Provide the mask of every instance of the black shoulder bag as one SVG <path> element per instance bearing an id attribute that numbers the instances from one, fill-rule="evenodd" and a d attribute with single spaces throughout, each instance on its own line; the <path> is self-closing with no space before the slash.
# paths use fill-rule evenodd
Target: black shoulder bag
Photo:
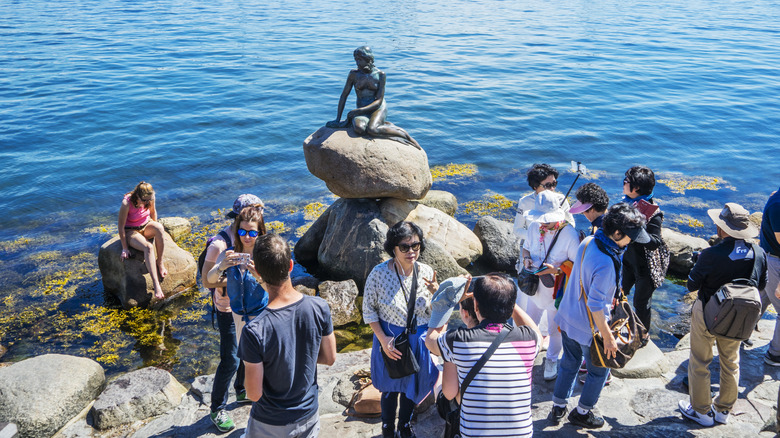
<path id="1" fill-rule="evenodd" d="M 546 274 L 540 277 L 530 270 L 523 268 L 518 274 L 518 288 L 524 293 L 529 296 L 534 296 L 537 292 L 540 278 L 546 287 L 553 287 L 555 278 L 550 274 Z M 541 263 L 540 267 L 544 265 L 562 230 L 567 225 L 565 225 L 559 229 L 546 253 L 545 257 Z"/>
<path id="2" fill-rule="evenodd" d="M 401 358 L 397 360 L 389 358 L 385 353 L 383 348 L 380 348 L 386 368 L 390 377 L 394 379 L 399 379 L 417 373 L 420 369 L 419 364 L 410 345 L 409 334 L 416 334 L 416 317 L 415 313 L 416 293 L 418 286 L 417 277 L 418 271 L 416 262 L 413 267 L 412 289 L 409 293 L 394 266 L 394 268 L 404 295 L 409 295 L 407 307 L 407 318 L 405 330 L 400 334 L 394 338 L 394 348 L 401 354 Z"/>
<path id="3" fill-rule="evenodd" d="M 504 325 L 509 329 L 500 333 L 479 360 L 470 370 L 460 387 L 460 397 L 462 402 L 465 392 L 471 382 L 493 354 L 501 343 L 514 328 L 512 325 Z M 460 405 L 446 415 L 445 422 L 446 420 L 444 438 L 460 438 Z"/>

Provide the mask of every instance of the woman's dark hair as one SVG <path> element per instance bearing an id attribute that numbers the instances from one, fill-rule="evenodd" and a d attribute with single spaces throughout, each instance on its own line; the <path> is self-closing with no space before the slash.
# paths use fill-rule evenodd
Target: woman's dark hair
<path id="1" fill-rule="evenodd" d="M 621 234 L 625 234 L 624 230 L 631 228 L 635 228 L 644 227 L 646 222 L 644 215 L 635 208 L 624 202 L 620 202 L 610 207 L 604 217 L 602 224 L 602 230 L 607 236 L 611 236 L 616 231 L 620 231 Z"/>
<path id="2" fill-rule="evenodd" d="M 474 305 L 474 301 L 472 297 L 469 297 L 460 302 L 460 306 L 467 314 L 473 321 L 478 322 L 478 318 L 475 311 Z"/>
<path id="3" fill-rule="evenodd" d="M 575 195 L 577 200 L 578 200 L 582 203 L 590 203 L 596 211 L 606 211 L 609 204 L 609 198 L 605 190 L 596 184 L 594 183 L 586 183 L 578 189 Z"/>
<path id="4" fill-rule="evenodd" d="M 253 251 L 253 259 L 257 272 L 263 280 L 270 285 L 279 286 L 289 277 L 291 256 L 291 251 L 288 243 L 278 235 L 272 233 L 258 236 Z"/>
<path id="5" fill-rule="evenodd" d="M 490 323 L 504 323 L 511 317 L 517 296 L 517 290 L 515 284 L 508 275 L 501 273 L 490 273 L 475 280 L 474 291 L 474 299 L 476 302 L 481 316 Z"/>
<path id="6" fill-rule="evenodd" d="M 553 167 L 547 164 L 534 164 L 531 169 L 527 173 L 527 180 L 530 187 L 534 190 L 536 190 L 543 180 L 552 175 L 557 179 L 559 174 L 557 170 Z"/>
<path id="7" fill-rule="evenodd" d="M 235 251 L 241 253 L 245 252 L 245 248 L 243 248 L 243 243 L 238 234 L 238 230 L 240 226 L 241 222 L 256 222 L 258 226 L 259 235 L 264 235 L 267 233 L 262 212 L 263 208 L 256 206 L 252 206 L 244 207 L 234 220 L 233 233 L 234 233 L 233 237 L 235 244 Z"/>
<path id="8" fill-rule="evenodd" d="M 643 166 L 635 166 L 626 171 L 625 176 L 628 181 L 631 190 L 636 190 L 641 195 L 648 195 L 653 192 L 655 184 L 654 172 L 650 168 Z"/>
<path id="9" fill-rule="evenodd" d="M 400 221 L 394 225 L 388 230 L 384 247 L 385 251 L 390 255 L 394 257 L 394 249 L 399 243 L 405 239 L 416 235 L 420 240 L 421 244 L 419 253 L 422 254 L 425 248 L 425 242 L 422 230 L 419 226 L 412 222 L 408 221 Z"/>

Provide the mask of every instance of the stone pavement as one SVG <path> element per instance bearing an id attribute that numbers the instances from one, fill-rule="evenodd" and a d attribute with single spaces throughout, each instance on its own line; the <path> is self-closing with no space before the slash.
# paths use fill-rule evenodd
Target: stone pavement
<path id="1" fill-rule="evenodd" d="M 533 419 L 535 436 L 650 437 L 737 437 L 774 436 L 774 422 L 780 375 L 780 369 L 763 364 L 763 357 L 774 326 L 774 321 L 762 320 L 753 336 L 754 346 L 743 350 L 741 361 L 740 396 L 727 424 L 706 429 L 682 418 L 677 409 L 677 402 L 688 397 L 681 380 L 687 373 L 688 349 L 686 336 L 678 345 L 676 350 L 664 353 L 653 346 L 643 349 L 627 369 L 616 372 L 612 383 L 605 388 L 596 409 L 608 423 L 602 429 L 588 431 L 575 428 L 564 421 L 558 426 L 551 426 L 546 419 L 552 405 L 551 399 L 554 382 L 545 382 L 542 377 L 541 354 L 537 359 L 534 375 Z M 208 419 L 208 406 L 211 376 L 201 376 L 192 383 L 192 388 L 180 406 L 158 417 L 121 428 L 102 432 L 93 429 L 83 417 L 62 430 L 56 437 L 131 437 L 136 438 L 159 437 L 240 437 L 249 415 L 250 405 L 237 405 L 231 400 L 230 413 L 238 427 L 228 434 L 219 434 Z M 355 370 L 368 367 L 369 350 L 339 355 L 333 367 L 319 366 L 321 431 L 321 437 L 358 438 L 380 436 L 380 419 L 360 419 L 344 416 L 344 407 L 334 400 L 337 386 Z M 420 438 L 439 438 L 443 430 L 443 421 L 438 416 L 434 407 L 420 414 L 414 429 Z M 717 391 L 717 355 L 712 366 L 713 391 Z M 574 407 L 582 385 L 578 384 L 569 407 Z"/>

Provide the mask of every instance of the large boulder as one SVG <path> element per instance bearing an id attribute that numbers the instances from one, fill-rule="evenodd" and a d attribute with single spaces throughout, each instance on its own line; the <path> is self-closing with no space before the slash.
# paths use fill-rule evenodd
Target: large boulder
<path id="1" fill-rule="evenodd" d="M 429 207 L 435 208 L 451 216 L 454 216 L 457 210 L 458 204 L 457 199 L 454 194 L 446 191 L 438 190 L 429 190 L 425 197 L 417 201 L 418 202 Z"/>
<path id="2" fill-rule="evenodd" d="M 709 247 L 709 243 L 704 239 L 687 235 L 667 228 L 662 228 L 662 237 L 670 250 L 670 263 L 668 272 L 683 276 L 687 276 L 694 264 L 692 256 L 694 251 L 699 251 Z"/>
<path id="3" fill-rule="evenodd" d="M 0 369 L 0 422 L 12 422 L 17 425 L 21 436 L 34 438 L 51 436 L 72 418 L 80 413 L 90 402 L 96 398 L 105 385 L 104 369 L 96 362 L 90 359 L 58 354 L 48 354 L 31 358 Z"/>
<path id="4" fill-rule="evenodd" d="M 516 236 L 513 231 L 513 224 L 493 218 L 493 217 L 486 216 L 480 218 L 477 222 L 474 228 L 474 234 L 478 237 L 482 244 L 483 248 L 483 254 L 479 261 L 492 270 L 514 272 L 516 263 L 521 250 L 521 239 Z"/>
<path id="5" fill-rule="evenodd" d="M 426 206 L 416 202 L 389 198 L 380 201 L 380 210 L 385 223 L 391 226 L 396 223 L 403 220 L 414 222 L 422 229 L 424 237 L 428 240 L 435 240 L 444 247 L 461 266 L 466 267 L 482 255 L 483 249 L 482 244 L 477 236 L 472 231 L 452 217 L 437 209 Z"/>
<path id="6" fill-rule="evenodd" d="M 372 138 L 357 136 L 352 129 L 334 129 L 322 127 L 306 139 L 303 144 L 305 160 L 311 173 L 324 181 L 331 192 L 342 198 L 377 198 L 392 197 L 404 199 L 419 199 L 424 197 L 433 184 L 426 153 L 422 150 L 394 140 L 381 138 Z"/>
<path id="7" fill-rule="evenodd" d="M 460 266 L 466 266 L 482 254 L 482 246 L 477 237 L 465 226 L 441 211 L 415 202 L 389 198 L 378 200 L 341 198 L 331 205 L 318 221 L 307 232 L 295 248 L 296 260 L 310 271 L 324 278 L 339 280 L 353 279 L 359 288 L 363 288 L 367 276 L 376 265 L 390 258 L 384 250 L 384 243 L 389 226 L 401 220 L 410 220 L 420 226 L 428 244 L 420 260 L 437 270 L 439 279 L 466 273 Z M 316 261 L 311 258 L 314 248 L 318 248 Z"/>
<path id="8" fill-rule="evenodd" d="M 361 317 L 360 311 L 357 307 L 355 301 L 359 293 L 356 283 L 352 280 L 347 280 L 338 282 L 334 281 L 324 281 L 319 284 L 319 294 L 329 305 L 334 326 L 342 326 L 354 322 L 360 321 Z"/>
<path id="9" fill-rule="evenodd" d="M 105 291 L 116 295 L 124 308 L 149 305 L 153 298 L 153 285 L 141 251 L 131 250 L 132 256 L 125 260 L 121 259 L 122 246 L 117 236 L 101 245 L 98 257 L 98 262 Z M 177 246 L 167 233 L 163 233 L 165 245 L 164 254 L 164 263 L 169 275 L 161 281 L 161 286 L 167 300 L 174 297 L 195 284 L 197 267 L 196 262 L 191 254 Z"/>
<path id="10" fill-rule="evenodd" d="M 334 205 L 331 205 L 319 216 L 299 240 L 295 245 L 294 250 L 295 261 L 304 266 L 316 264 L 318 257 L 319 248 L 328 227 L 328 217 Z M 340 202 L 337 199 L 336 203 Z"/>
<path id="11" fill-rule="evenodd" d="M 319 246 L 317 261 L 319 266 L 331 279 L 340 280 L 353 279 L 362 290 L 367 276 L 376 265 L 389 258 L 383 247 L 388 229 L 387 224 L 383 221 L 376 201 L 363 199 L 342 199 L 336 201 L 329 209 L 327 227 Z"/>
<path id="12" fill-rule="evenodd" d="M 167 371 L 153 367 L 147 367 L 123 375 L 110 383 L 94 403 L 91 412 L 94 424 L 96 428 L 103 430 L 130 423 L 164 413 L 180 404 L 183 395 L 187 393 L 187 389 L 182 385 Z"/>
<path id="13" fill-rule="evenodd" d="M 444 247 L 434 240 L 428 240 L 425 251 L 420 256 L 419 261 L 433 267 L 437 275 L 438 282 L 451 277 L 468 274 L 468 271 L 459 265 L 453 257 L 448 253 Z"/>

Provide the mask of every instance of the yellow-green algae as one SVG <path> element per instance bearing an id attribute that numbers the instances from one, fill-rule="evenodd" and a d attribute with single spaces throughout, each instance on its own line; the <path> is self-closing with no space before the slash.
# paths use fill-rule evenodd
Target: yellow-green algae
<path id="1" fill-rule="evenodd" d="M 453 177 L 461 177 L 472 176 L 477 173 L 477 166 L 474 164 L 466 163 L 462 164 L 450 163 L 446 165 L 435 166 L 430 169 L 433 180 L 434 181 L 444 180 Z"/>
<path id="2" fill-rule="evenodd" d="M 511 220 L 514 216 L 514 202 L 510 200 L 503 195 L 489 191 L 481 199 L 467 202 L 463 206 L 463 212 L 468 215 L 477 217 L 490 216 L 503 220 Z"/>
<path id="3" fill-rule="evenodd" d="M 282 221 L 271 221 L 265 223 L 267 232 L 277 234 L 282 234 L 290 230 Z"/>
<path id="4" fill-rule="evenodd" d="M 301 237 L 306 233 L 311 226 L 312 226 L 313 222 L 312 223 L 308 223 L 296 228 L 295 233 L 296 237 L 300 238 Z"/>
<path id="5" fill-rule="evenodd" d="M 692 228 L 704 228 L 704 223 L 698 219 L 686 214 L 682 214 L 674 217 L 673 222 L 679 224 L 688 226 Z"/>
<path id="6" fill-rule="evenodd" d="M 303 208 L 304 214 L 304 219 L 307 221 L 313 221 L 317 219 L 329 207 L 321 202 L 314 202 L 308 204 Z"/>
<path id="7" fill-rule="evenodd" d="M 728 188 L 735 191 L 735 188 L 727 183 L 723 178 L 707 176 L 690 176 L 679 174 L 663 174 L 657 182 L 667 186 L 674 193 L 685 194 L 687 190 L 711 190 L 716 191 L 722 188 Z"/>

